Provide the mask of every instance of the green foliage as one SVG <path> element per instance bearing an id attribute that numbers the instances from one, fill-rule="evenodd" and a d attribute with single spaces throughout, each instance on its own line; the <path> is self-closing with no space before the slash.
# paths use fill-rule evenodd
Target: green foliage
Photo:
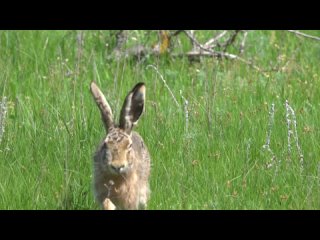
<path id="1" fill-rule="evenodd" d="M 99 112 L 89 92 L 89 84 L 93 79 L 99 83 L 117 117 L 125 95 L 137 81 L 145 81 L 147 88 L 146 112 L 135 129 L 144 137 L 152 156 L 151 195 L 149 209 L 320 209 L 320 177 L 319 114 L 320 94 L 319 45 L 316 41 L 298 38 L 294 34 L 283 31 L 249 31 L 243 58 L 250 60 L 263 69 L 270 69 L 273 65 L 286 66 L 264 75 L 240 61 L 205 59 L 198 63 L 189 63 L 187 59 L 149 56 L 145 61 L 137 62 L 132 59 L 106 60 L 106 55 L 110 54 L 115 44 L 113 31 L 0 31 L 0 96 L 7 96 L 7 115 L 0 147 L 0 209 L 98 209 L 92 194 L 92 155 L 104 134 Z M 291 143 L 292 151 L 288 153 L 288 134 L 285 103 L 286 99 L 295 111 L 299 141 L 304 157 L 303 169 L 293 138 Z M 275 104 L 274 120 L 271 130 L 270 146 L 276 159 L 262 147 L 266 143 L 271 103 Z M 133 31 L 129 37 L 129 45 L 141 40 L 144 45 L 149 39 L 158 39 L 153 33 Z M 161 78 L 152 68 L 146 68 L 150 64 L 155 65 L 166 81 L 181 106 L 176 105 Z M 185 107 L 179 90 L 188 101 L 188 129 L 186 129 Z M 213 33 L 199 30 L 199 39 L 205 39 Z M 182 49 L 190 49 L 190 43 L 181 36 Z M 230 52 L 236 53 L 236 49 L 230 48 Z M 319 30 L 311 33 L 320 35 Z"/>

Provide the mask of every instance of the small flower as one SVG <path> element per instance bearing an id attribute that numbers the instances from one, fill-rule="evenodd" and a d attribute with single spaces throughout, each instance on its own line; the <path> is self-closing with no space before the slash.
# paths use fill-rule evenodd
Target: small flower
<path id="1" fill-rule="evenodd" d="M 284 201 L 288 200 L 289 196 L 285 194 L 284 194 L 280 196 L 280 198 L 283 202 Z"/>
<path id="2" fill-rule="evenodd" d="M 192 163 L 193 166 L 195 166 L 199 164 L 199 161 L 197 160 L 193 160 Z"/>

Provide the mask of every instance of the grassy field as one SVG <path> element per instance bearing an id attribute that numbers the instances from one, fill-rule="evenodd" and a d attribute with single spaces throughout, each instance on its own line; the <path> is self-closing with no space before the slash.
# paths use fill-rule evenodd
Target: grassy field
<path id="1" fill-rule="evenodd" d="M 266 69 L 276 65 L 281 66 L 278 70 L 262 73 L 239 61 L 208 59 L 191 64 L 187 59 L 170 58 L 170 56 L 150 57 L 141 62 L 128 59 L 113 61 L 107 58 L 114 44 L 113 32 L 102 31 L 0 31 L 0 100 L 2 104 L 0 124 L 0 209 L 99 209 L 93 198 L 92 183 L 92 155 L 104 134 L 104 130 L 98 110 L 89 91 L 89 84 L 94 79 L 101 87 L 117 117 L 124 97 L 134 84 L 140 81 L 145 82 L 147 87 L 146 111 L 136 129 L 144 138 L 152 156 L 151 191 L 149 209 L 320 209 L 320 148 L 319 144 L 320 100 L 320 45 L 317 41 L 298 37 L 291 33 L 283 31 L 253 31 L 249 33 L 243 58 L 253 60 L 257 66 Z M 130 40 L 133 45 L 135 39 L 144 39 L 143 32 L 131 31 Z M 161 74 L 177 100 L 177 105 L 159 75 L 150 65 L 154 65 Z M 181 47 L 188 50 L 191 46 L 186 38 L 181 37 Z M 320 37 L 320 31 L 306 31 Z M 198 33 L 204 37 L 212 32 L 205 31 Z M 78 40 L 81 33 L 84 42 Z M 189 102 L 186 106 L 183 97 Z"/>

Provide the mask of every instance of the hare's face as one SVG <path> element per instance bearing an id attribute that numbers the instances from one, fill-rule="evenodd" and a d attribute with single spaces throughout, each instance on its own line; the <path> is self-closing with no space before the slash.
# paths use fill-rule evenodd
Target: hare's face
<path id="1" fill-rule="evenodd" d="M 106 153 L 106 157 L 107 167 L 110 172 L 114 174 L 122 174 L 120 175 L 127 174 L 133 166 L 132 145 L 132 140 L 130 136 L 122 130 L 118 128 L 111 128 L 105 140 L 104 139 L 104 144 L 107 150 Z"/>
<path id="2" fill-rule="evenodd" d="M 102 151 L 103 155 L 102 159 L 110 173 L 123 175 L 128 174 L 133 165 L 134 153 L 131 149 L 132 143 L 131 134 L 133 126 L 137 123 L 144 109 L 145 95 L 145 87 L 144 83 L 138 83 L 128 94 L 124 102 L 120 113 L 119 124 L 115 124 L 113 120 L 113 115 L 110 107 L 99 87 L 92 81 L 90 89 L 97 105 L 100 109 L 101 115 L 107 134 L 107 136 L 104 140 Z"/>

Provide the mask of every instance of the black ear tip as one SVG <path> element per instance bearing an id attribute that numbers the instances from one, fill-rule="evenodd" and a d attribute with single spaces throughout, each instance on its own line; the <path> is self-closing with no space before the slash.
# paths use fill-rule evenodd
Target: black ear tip
<path id="1" fill-rule="evenodd" d="M 145 86 L 145 83 L 143 82 L 138 82 L 140 83 L 136 84 L 136 88 L 137 87 Z"/>
<path id="2" fill-rule="evenodd" d="M 145 83 L 144 82 L 140 82 L 136 84 L 132 90 L 132 92 L 134 92 L 138 89 L 139 89 L 144 86 L 145 88 Z"/>

